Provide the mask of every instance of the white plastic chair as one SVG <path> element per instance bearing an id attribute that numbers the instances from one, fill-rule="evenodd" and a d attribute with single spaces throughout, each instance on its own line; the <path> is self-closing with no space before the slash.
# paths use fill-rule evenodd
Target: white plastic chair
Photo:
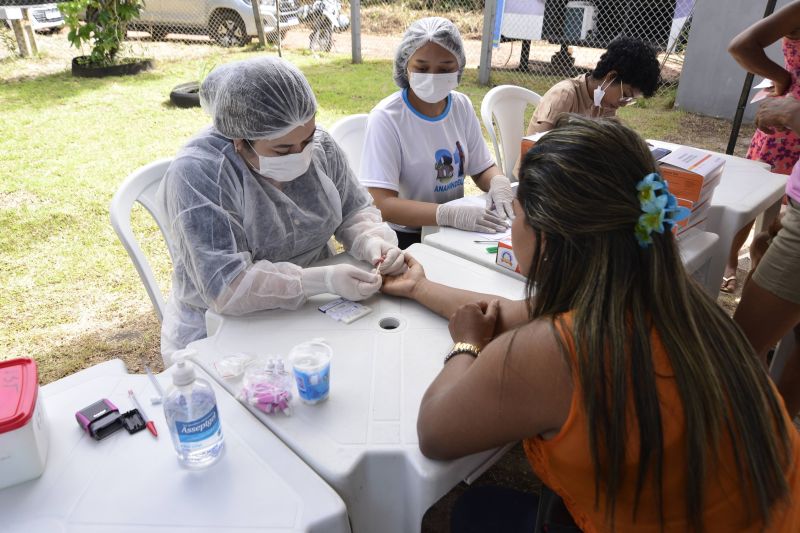
<path id="1" fill-rule="evenodd" d="M 127 177 L 113 197 L 110 206 L 110 215 L 112 225 L 133 263 L 143 283 L 160 322 L 163 318 L 165 302 L 160 288 L 132 230 L 131 221 L 131 212 L 135 202 L 139 202 L 154 218 L 164 238 L 172 258 L 172 245 L 168 236 L 167 223 L 157 204 L 155 196 L 162 179 L 172 160 L 171 158 L 156 161 L 140 168 Z"/>
<path id="2" fill-rule="evenodd" d="M 360 169 L 361 158 L 363 150 L 368 114 L 354 114 L 339 120 L 328 131 L 345 153 L 349 164 L 354 173 L 358 176 Z"/>
<path id="3" fill-rule="evenodd" d="M 487 92 L 481 103 L 481 116 L 485 127 L 493 144 L 496 162 L 510 180 L 514 181 L 513 170 L 520 155 L 520 147 L 522 138 L 527 128 L 525 121 L 525 110 L 528 105 L 537 106 L 541 98 L 537 93 L 523 87 L 508 85 L 500 85 Z M 499 132 L 502 145 L 502 154 L 500 148 L 495 123 Z"/>

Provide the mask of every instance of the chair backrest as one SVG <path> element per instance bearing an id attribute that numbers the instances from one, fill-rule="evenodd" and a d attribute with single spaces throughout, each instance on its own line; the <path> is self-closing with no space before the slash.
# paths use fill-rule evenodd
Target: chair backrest
<path id="1" fill-rule="evenodd" d="M 133 233 L 131 223 L 131 212 L 135 202 L 140 203 L 154 218 L 164 238 L 171 257 L 173 253 L 173 248 L 169 235 L 167 221 L 156 201 L 156 193 L 172 159 L 162 159 L 141 167 L 127 177 L 113 197 L 110 206 L 110 215 L 112 225 L 133 263 L 143 283 L 160 322 L 163 318 L 165 305 L 163 295 L 150 266 Z"/>
<path id="2" fill-rule="evenodd" d="M 487 92 L 481 103 L 481 117 L 492 142 L 497 163 L 508 178 L 513 180 L 513 170 L 520 155 L 520 144 L 526 130 L 525 117 L 525 110 L 528 105 L 537 106 L 541 98 L 537 93 L 525 88 L 511 85 L 500 85 Z M 498 129 L 500 136 L 499 142 L 497 133 Z M 502 143 L 502 153 L 500 146 Z"/>
<path id="3" fill-rule="evenodd" d="M 346 154 L 350 167 L 357 176 L 359 175 L 368 115 L 366 114 L 355 114 L 341 119 L 334 124 L 328 131 Z"/>

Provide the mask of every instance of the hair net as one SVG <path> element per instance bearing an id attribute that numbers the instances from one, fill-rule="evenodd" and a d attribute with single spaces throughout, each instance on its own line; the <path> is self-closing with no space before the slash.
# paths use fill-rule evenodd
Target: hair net
<path id="1" fill-rule="evenodd" d="M 301 278 L 303 268 L 332 255 L 329 239 L 334 235 L 355 258 L 368 259 L 369 239 L 377 238 L 396 243 L 396 235 L 381 219 L 380 213 L 372 204 L 372 199 L 349 167 L 344 153 L 327 132 L 316 129 L 312 164 L 304 174 L 278 188 L 252 172 L 235 150 L 231 141 L 209 127 L 184 146 L 167 171 L 157 192 L 157 207 L 166 219 L 173 264 L 172 289 L 162 323 L 162 354 L 168 364 L 172 352 L 207 334 L 203 316 L 206 309 L 232 315 L 273 308 L 295 309 L 306 300 Z"/>
<path id="2" fill-rule="evenodd" d="M 303 74 L 291 63 L 276 57 L 260 57 L 226 64 L 215 68 L 203 81 L 199 94 L 202 107 L 212 117 L 214 126 L 223 135 L 231 139 L 275 139 L 308 122 L 315 114 L 317 106 L 314 94 Z"/>
<path id="3" fill-rule="evenodd" d="M 409 87 L 407 68 L 409 60 L 418 49 L 430 42 L 437 44 L 453 54 L 458 62 L 458 78 L 460 82 L 465 66 L 466 61 L 463 44 L 458 28 L 450 20 L 440 17 L 428 17 L 416 21 L 409 26 L 404 35 L 395 55 L 394 70 L 394 81 L 401 88 Z"/>

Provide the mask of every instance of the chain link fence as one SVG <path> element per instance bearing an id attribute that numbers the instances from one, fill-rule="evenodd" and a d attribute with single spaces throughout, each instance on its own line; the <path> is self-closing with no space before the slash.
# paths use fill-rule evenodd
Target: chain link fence
<path id="1" fill-rule="evenodd" d="M 309 48 L 316 52 L 334 52 L 350 54 L 349 3 L 337 0 L 206 0 L 140 0 L 140 15 L 126 26 L 126 41 L 139 44 L 180 42 L 190 44 L 208 44 L 226 47 L 241 47 L 263 38 L 263 43 L 270 47 Z M 0 5 L 21 6 L 30 12 L 30 20 L 35 32 L 58 31 L 65 25 L 57 3 L 38 3 L 34 0 L 0 0 Z M 101 10 L 113 11 L 116 5 L 135 0 L 99 0 L 85 9 L 81 6 L 81 20 L 98 21 Z M 10 22 L 0 21 L 0 29 L 10 30 Z M 0 10 L 0 20 L 4 16 Z"/>
<path id="2" fill-rule="evenodd" d="M 675 90 L 678 84 L 696 0 L 496 0 L 487 2 L 482 0 L 363 0 L 360 8 L 362 57 L 366 59 L 390 58 L 404 30 L 415 19 L 435 15 L 450 18 L 461 30 L 466 50 L 468 66 L 476 68 L 484 61 L 489 65 L 490 83 L 496 85 L 504 83 L 521 85 L 542 93 L 559 80 L 578 75 L 593 69 L 608 44 L 619 34 L 639 38 L 649 43 L 657 50 L 662 69 L 662 82 L 657 93 L 664 94 Z M 492 49 L 482 58 L 481 41 L 485 31 L 492 39 Z M 495 20 L 491 27 L 492 14 Z"/>
<path id="3" fill-rule="evenodd" d="M 649 43 L 657 50 L 661 68 L 662 83 L 659 89 L 661 94 L 674 90 L 678 84 L 694 8 L 694 0 L 499 0 L 493 36 L 492 73 L 504 82 L 530 86 L 535 90 L 545 90 L 556 81 L 592 70 L 608 44 L 619 35 L 638 38 Z"/>
<path id="4" fill-rule="evenodd" d="M 657 49 L 662 68 L 661 95 L 677 88 L 696 0 L 359 0 L 296 0 L 260 0 L 254 5 L 252 0 L 145 0 L 140 17 L 127 27 L 127 42 L 146 51 L 147 47 L 175 42 L 237 47 L 251 43 L 261 34 L 266 45 L 272 49 L 312 50 L 316 54 L 335 53 L 362 59 L 391 59 L 404 31 L 412 21 L 428 16 L 443 16 L 452 20 L 462 32 L 469 68 L 488 65 L 489 84 L 496 85 L 506 83 L 528 87 L 542 94 L 556 82 L 591 70 L 610 41 L 618 35 L 637 37 L 649 42 Z M 43 4 L 32 15 L 53 23 L 56 4 Z M 360 29 L 356 39 L 357 48 L 353 50 L 352 19 Z M 483 37 L 491 39 L 492 47 L 482 46 Z M 110 4 L 118 0 L 102 0 Z"/>
<path id="5" fill-rule="evenodd" d="M 301 25 L 299 17 L 301 4 L 296 0 L 262 0 L 254 5 L 250 1 L 240 0 L 213 0 L 207 1 L 177 0 L 146 0 L 140 14 L 139 19 L 128 25 L 128 37 L 134 39 L 149 39 L 153 41 L 164 41 L 177 40 L 201 43 L 211 43 L 225 47 L 238 47 L 248 44 L 261 33 L 266 43 L 277 44 L 280 39 Z"/>

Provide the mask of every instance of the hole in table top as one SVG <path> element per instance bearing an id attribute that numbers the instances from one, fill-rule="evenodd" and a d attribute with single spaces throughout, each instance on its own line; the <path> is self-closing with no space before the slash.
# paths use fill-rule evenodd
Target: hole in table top
<path id="1" fill-rule="evenodd" d="M 396 329 L 400 326 L 400 322 L 397 318 L 391 317 L 387 317 L 379 320 L 379 327 L 386 330 L 392 330 Z"/>

